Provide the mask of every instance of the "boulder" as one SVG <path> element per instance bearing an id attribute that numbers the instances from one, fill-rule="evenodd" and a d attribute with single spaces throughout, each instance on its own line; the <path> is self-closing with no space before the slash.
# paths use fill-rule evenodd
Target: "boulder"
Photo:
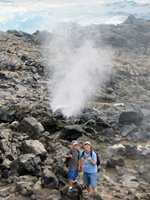
<path id="1" fill-rule="evenodd" d="M 141 110 L 127 110 L 125 111 L 124 111 L 120 114 L 119 119 L 119 123 L 122 124 L 133 124 L 131 123 L 135 124 L 139 124 L 144 118 L 144 116 Z"/>
<path id="2" fill-rule="evenodd" d="M 0 198 L 1 200 L 9 198 L 11 191 L 10 192 L 10 187 L 9 186 L 5 186 L 5 187 L 0 188 Z"/>
<path id="3" fill-rule="evenodd" d="M 45 131 L 44 130 L 44 129 L 41 123 L 37 121 L 34 117 L 26 117 L 28 118 L 24 118 L 21 122 L 19 126 L 19 129 L 24 132 L 28 132 L 30 137 L 32 137 L 32 139 L 34 139 L 38 138 L 39 134 L 40 134 Z"/>
<path id="4" fill-rule="evenodd" d="M 1 140 L 0 141 L 0 150 L 5 153 L 5 152 L 9 152 L 11 145 L 11 144 L 7 139 L 3 139 Z"/>
<path id="5" fill-rule="evenodd" d="M 149 200 L 150 198 L 150 193 L 142 193 L 138 192 L 134 195 L 134 199 L 139 200 L 144 199 L 145 200 Z"/>
<path id="6" fill-rule="evenodd" d="M 96 120 L 96 119 L 98 115 L 98 113 L 94 110 L 90 108 L 85 108 L 81 116 L 80 115 L 80 120 L 79 121 L 81 124 L 89 121 L 90 120 Z"/>
<path id="7" fill-rule="evenodd" d="M 75 140 L 80 137 L 81 137 L 84 132 L 85 134 L 85 132 L 82 127 L 81 125 L 67 125 L 69 126 L 65 126 L 61 132 L 59 136 L 60 139 L 64 139 L 70 141 Z"/>
<path id="8" fill-rule="evenodd" d="M 33 186 L 37 180 L 37 178 L 35 177 L 29 176 L 25 175 L 27 176 L 21 176 L 17 178 L 15 187 L 15 191 L 20 194 L 24 196 L 31 196 L 33 193 Z"/>
<path id="9" fill-rule="evenodd" d="M 111 125 L 105 120 L 100 117 L 97 117 L 96 121 L 96 125 L 101 127 L 104 128 L 111 128 Z"/>
<path id="10" fill-rule="evenodd" d="M 12 160 L 11 162 L 9 159 L 5 158 L 5 159 L 1 165 L 1 169 L 5 169 L 3 168 L 7 169 L 10 169 L 11 165 Z"/>
<path id="11" fill-rule="evenodd" d="M 82 198 L 82 188 L 79 184 L 75 183 L 73 183 L 72 188 L 72 190 L 69 190 L 67 193 L 68 199 L 73 200 L 81 200 Z"/>
<path id="12" fill-rule="evenodd" d="M 136 169 L 139 173 L 140 177 L 142 177 L 146 182 L 150 183 L 150 172 L 149 174 L 150 170 L 150 160 L 149 162 L 150 159 L 146 159 L 145 161 L 145 159 L 137 163 L 136 168 Z"/>
<path id="13" fill-rule="evenodd" d="M 82 200 L 103 200 L 103 199 L 100 194 L 97 193 L 93 194 L 88 193 L 90 194 L 87 193 L 83 193 L 83 195 Z"/>
<path id="14" fill-rule="evenodd" d="M 136 159 L 137 157 L 138 151 L 137 150 L 137 146 L 133 144 L 128 144 L 126 145 L 125 146 L 125 154 L 126 158 L 131 159 Z"/>
<path id="15" fill-rule="evenodd" d="M 140 148 L 140 154 L 144 159 L 149 160 L 150 156 L 150 146 L 147 145 L 144 149 L 141 150 Z"/>
<path id="16" fill-rule="evenodd" d="M 46 157 L 47 150 L 46 152 L 44 145 L 40 142 L 37 140 L 25 140 L 21 145 L 21 146 L 20 148 L 23 153 L 32 153 L 38 156 L 42 157 Z"/>
<path id="17" fill-rule="evenodd" d="M 104 175 L 103 178 L 108 184 L 113 185 L 115 186 L 116 184 L 113 180 L 113 179 L 106 175 Z"/>
<path id="18" fill-rule="evenodd" d="M 50 132 L 51 133 L 55 133 L 57 131 L 61 130 L 64 126 L 66 122 L 65 121 L 65 120 L 56 117 L 56 119 L 54 116 L 52 112 L 53 111 L 48 111 L 46 112 L 42 110 L 40 112 L 38 111 L 39 112 L 39 116 L 38 118 L 44 127 L 45 130 Z"/>
<path id="19" fill-rule="evenodd" d="M 30 200 L 62 200 L 61 195 L 60 197 L 60 192 L 57 190 L 55 189 L 45 188 L 40 189 L 42 190 L 34 191 L 34 193 L 30 198 Z"/>
<path id="20" fill-rule="evenodd" d="M 37 191 L 41 191 L 42 190 L 41 179 L 39 177 L 39 180 L 35 183 L 33 187 L 34 193 Z"/>
<path id="21" fill-rule="evenodd" d="M 138 131 L 138 127 L 134 124 L 129 124 L 131 125 L 123 125 L 123 127 L 121 129 L 121 134 L 124 138 L 125 137 L 131 134 L 136 131 Z"/>
<path id="22" fill-rule="evenodd" d="M 14 121 L 10 124 L 10 128 L 13 130 L 17 130 L 18 127 L 20 123 L 18 121 Z"/>
<path id="23" fill-rule="evenodd" d="M 13 131 L 10 129 L 4 129 L 0 130 L 0 141 L 2 139 L 6 139 L 8 141 L 12 140 L 13 135 Z"/>
<path id="24" fill-rule="evenodd" d="M 2 133 L 2 131 L 0 131 L 0 140 L 4 139 L 5 137 Z"/>
<path id="25" fill-rule="evenodd" d="M 65 186 L 60 189 L 61 197 L 62 200 L 68 200 L 66 199 L 71 200 L 81 200 L 83 197 L 82 192 L 83 194 L 83 187 L 79 184 L 76 182 L 74 182 L 72 186 L 72 190 L 68 190 L 68 186 Z"/>
<path id="26" fill-rule="evenodd" d="M 44 146 L 47 152 L 48 151 L 50 153 L 54 152 L 53 143 L 53 137 L 52 139 L 53 135 L 52 137 L 49 132 L 48 133 L 47 131 L 43 133 L 39 139 L 39 140 L 43 145 L 44 143 Z"/>
<path id="27" fill-rule="evenodd" d="M 11 162 L 13 161 L 9 161 L 11 160 L 5 158 L 2 163 L 1 166 L 1 177 L 4 179 L 8 179 L 8 178 L 10 174 Z"/>
<path id="28" fill-rule="evenodd" d="M 121 182 L 123 186 L 129 187 L 130 189 L 130 187 L 135 188 L 139 187 L 139 183 L 137 177 L 132 175 L 126 174 L 127 175 L 122 175 L 124 176 L 120 177 L 120 181 L 118 182 Z"/>
<path id="29" fill-rule="evenodd" d="M 116 156 L 112 156 L 114 157 L 110 157 L 108 161 L 107 159 L 107 163 L 106 166 L 110 168 L 115 168 L 117 166 L 123 167 L 124 165 L 124 159 L 123 158 L 119 156 L 118 157 Z"/>
<path id="30" fill-rule="evenodd" d="M 67 171 L 66 166 L 65 168 L 63 161 L 62 163 L 62 158 L 58 158 L 54 160 L 56 161 L 53 163 L 53 167 L 52 168 L 54 173 L 57 174 L 59 180 L 59 176 L 61 179 L 62 177 L 66 179 L 67 177 Z"/>
<path id="31" fill-rule="evenodd" d="M 14 121 L 16 116 L 17 115 L 15 115 L 17 111 L 15 106 L 7 106 L 0 108 L 0 123 L 5 122 L 5 123 L 8 122 L 9 122 L 9 123 Z"/>
<path id="32" fill-rule="evenodd" d="M 45 168 L 42 173 L 41 176 L 41 182 L 43 187 L 54 189 L 58 187 L 58 180 L 54 173 L 49 169 L 47 168 Z"/>
<path id="33" fill-rule="evenodd" d="M 85 123 L 85 126 L 95 126 L 96 124 L 96 120 L 92 119 L 91 119 Z"/>
<path id="34" fill-rule="evenodd" d="M 62 113 L 62 110 L 61 109 L 57 109 L 53 114 L 53 117 L 56 119 L 60 119 L 60 120 L 64 119 L 64 117 Z"/>
<path id="35" fill-rule="evenodd" d="M 126 138 L 126 139 L 130 141 L 134 141 L 137 142 L 137 141 L 141 142 L 144 141 L 142 142 L 146 141 L 145 142 L 150 139 L 150 124 L 147 122 L 141 122 L 140 125 L 137 126 L 133 124 L 127 125 L 124 124 L 121 128 L 121 135 Z"/>
<path id="36" fill-rule="evenodd" d="M 116 101 L 116 97 L 114 95 L 110 94 L 103 94 L 105 95 L 100 95 L 94 96 L 95 100 L 103 102 L 107 102 L 111 103 Z"/>
<path id="37" fill-rule="evenodd" d="M 41 171 L 40 162 L 41 162 L 40 158 L 36 156 L 33 154 L 24 154 L 20 155 L 18 159 L 12 162 L 11 167 L 11 173 L 14 174 L 25 175 L 39 176 L 41 175 Z"/>
<path id="38" fill-rule="evenodd" d="M 149 140 L 150 140 L 150 132 L 143 132 L 139 127 L 138 131 L 133 132 L 133 133 L 128 135 L 127 138 L 130 142 L 131 141 L 138 142 L 136 141 L 141 142 L 145 142 Z"/>
<path id="39" fill-rule="evenodd" d="M 88 126 L 84 126 L 84 130 L 86 131 L 85 135 L 90 136 L 88 137 L 95 138 L 98 134 L 98 132 L 93 128 Z"/>

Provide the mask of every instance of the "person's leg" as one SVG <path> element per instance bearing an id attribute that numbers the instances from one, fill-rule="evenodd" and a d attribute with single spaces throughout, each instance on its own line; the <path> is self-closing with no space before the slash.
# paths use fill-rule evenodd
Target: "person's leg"
<path id="1" fill-rule="evenodd" d="M 68 182 L 69 188 L 71 188 L 73 184 L 73 182 L 77 177 L 78 175 L 78 171 L 76 170 L 68 170 Z"/>
<path id="2" fill-rule="evenodd" d="M 96 193 L 97 191 L 97 186 L 96 188 L 97 184 L 97 174 L 96 173 L 92 173 L 91 175 L 90 173 L 90 182 L 91 188 L 91 192 Z"/>
<path id="3" fill-rule="evenodd" d="M 91 186 L 88 186 L 87 189 L 88 192 L 91 193 L 93 192 L 91 191 L 93 191 Z"/>
<path id="4" fill-rule="evenodd" d="M 97 188 L 93 188 L 93 192 L 92 190 L 93 193 L 97 193 Z"/>
<path id="5" fill-rule="evenodd" d="M 69 188 L 72 187 L 73 182 L 72 177 L 72 170 L 68 170 L 68 184 Z"/>
<path id="6" fill-rule="evenodd" d="M 73 184 L 76 183 L 77 183 L 78 171 L 79 170 L 76 170 L 74 171 Z"/>
<path id="7" fill-rule="evenodd" d="M 68 180 L 68 184 L 70 188 L 71 186 L 72 188 L 73 180 Z"/>
<path id="8" fill-rule="evenodd" d="M 84 172 L 83 175 L 83 183 L 85 187 L 86 187 L 88 192 L 90 192 L 91 191 L 90 182 L 88 175 L 88 173 Z"/>

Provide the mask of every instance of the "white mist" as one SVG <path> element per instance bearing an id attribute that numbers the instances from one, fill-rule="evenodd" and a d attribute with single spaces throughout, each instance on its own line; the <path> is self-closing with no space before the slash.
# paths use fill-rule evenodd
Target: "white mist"
<path id="1" fill-rule="evenodd" d="M 50 104 L 53 111 L 60 109 L 64 116 L 68 117 L 80 115 L 83 109 L 86 105 L 93 97 L 96 93 L 97 89 L 100 90 L 102 85 L 106 81 L 109 76 L 111 71 L 111 67 L 112 53 L 110 49 L 102 47 L 97 49 L 92 41 L 86 40 L 80 44 L 78 40 L 76 42 L 74 39 L 79 37 L 71 37 L 76 33 L 72 31 L 71 27 L 68 25 L 62 25 L 54 31 L 52 41 L 50 42 L 49 55 L 50 53 L 49 62 L 50 70 L 52 73 L 49 79 L 48 86 L 50 94 Z"/>

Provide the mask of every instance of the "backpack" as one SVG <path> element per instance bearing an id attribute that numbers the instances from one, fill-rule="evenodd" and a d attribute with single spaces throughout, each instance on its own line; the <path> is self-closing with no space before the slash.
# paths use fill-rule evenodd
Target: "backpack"
<path id="1" fill-rule="evenodd" d="M 99 168 L 100 164 L 100 158 L 97 152 L 96 152 L 92 150 L 90 151 L 90 155 L 92 158 L 92 152 L 95 152 L 97 159 L 96 166 L 97 164 L 98 170 L 99 172 L 100 166 Z M 82 156 L 83 158 L 84 154 L 85 150 L 84 152 L 83 150 L 81 158 Z"/>
<path id="2" fill-rule="evenodd" d="M 72 158 L 65 158 L 65 159 L 64 163 L 67 168 L 69 165 L 69 160 Z M 79 149 L 77 149 L 78 157 L 78 161 L 80 158 L 80 153 Z M 72 150 L 70 148 L 70 154 L 72 154 Z"/>

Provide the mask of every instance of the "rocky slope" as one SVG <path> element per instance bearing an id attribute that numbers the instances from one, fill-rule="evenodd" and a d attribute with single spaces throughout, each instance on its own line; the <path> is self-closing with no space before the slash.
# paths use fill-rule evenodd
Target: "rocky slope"
<path id="1" fill-rule="evenodd" d="M 82 27 L 76 24 L 69 24 L 72 28 L 73 35 L 72 38 L 72 43 L 81 42 L 84 37 L 90 38 L 96 42 L 96 46 L 104 44 L 111 45 L 114 51 L 113 69 L 110 80 L 101 91 L 96 94 L 97 100 L 89 103 L 80 117 L 65 119 L 59 111 L 53 114 L 49 106 L 47 86 L 47 63 L 48 58 L 46 54 L 42 54 L 43 50 L 42 44 L 51 40 L 52 34 L 38 31 L 32 35 L 14 30 L 5 32 L 0 32 L 0 199 L 79 199 L 81 198 L 76 196 L 72 197 L 61 196 L 64 187 L 67 181 L 66 170 L 62 159 L 62 155 L 71 140 L 78 138 L 82 149 L 83 141 L 90 140 L 93 145 L 101 156 L 101 171 L 98 177 L 98 188 L 99 194 L 94 196 L 89 196 L 83 189 L 83 195 L 81 199 L 98 199 L 115 200 L 121 199 L 125 200 L 130 199 L 148 200 L 150 197 L 150 189 L 149 185 L 150 177 L 150 106 L 150 60 L 149 56 L 150 50 L 150 20 L 137 19 L 130 15 L 125 22 L 116 26 L 114 25 L 95 25 L 88 27 Z M 82 172 L 78 180 L 82 185 Z"/>

